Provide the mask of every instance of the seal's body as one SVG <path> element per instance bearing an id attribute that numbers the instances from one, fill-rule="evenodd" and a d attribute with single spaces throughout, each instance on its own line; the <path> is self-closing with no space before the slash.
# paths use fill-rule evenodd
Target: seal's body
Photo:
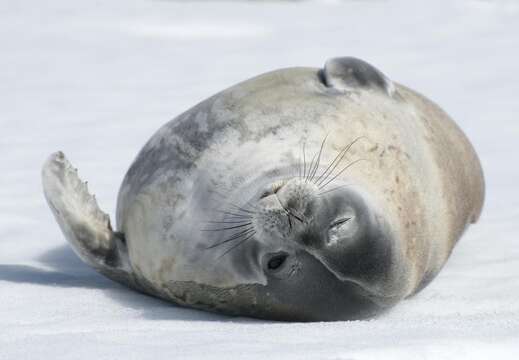
<path id="1" fill-rule="evenodd" d="M 232 314 L 284 320 L 335 320 L 371 317 L 424 287 L 439 271 L 468 224 L 476 221 L 483 205 L 484 187 L 482 172 L 476 154 L 463 133 L 439 107 L 414 91 L 392 82 L 370 65 L 353 57 L 328 60 L 324 69 L 296 68 L 275 71 L 238 84 L 206 100 L 163 126 L 145 145 L 130 168 L 120 189 L 117 211 L 118 232 L 112 232 L 108 217 L 100 211 L 61 152 L 52 156 L 43 169 L 45 195 L 66 236 L 81 257 L 108 277 L 144 292 L 187 306 Z"/>

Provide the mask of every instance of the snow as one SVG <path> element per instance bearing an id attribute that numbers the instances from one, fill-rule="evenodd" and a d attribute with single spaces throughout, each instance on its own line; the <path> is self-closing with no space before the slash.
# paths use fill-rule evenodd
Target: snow
<path id="1" fill-rule="evenodd" d="M 395 2 L 375 1 L 267 2 L 205 2 L 133 0 L 94 1 L 80 0 L 18 1 L 0 0 L 0 358 L 135 359 L 189 358 L 298 359 L 517 359 L 519 355 L 519 203 L 517 155 L 519 100 L 519 3 L 512 1 L 475 1 Z M 441 104 L 467 133 L 481 157 L 487 181 L 487 197 L 483 217 L 463 237 L 443 271 L 428 288 L 382 317 L 368 321 L 324 323 L 279 323 L 220 316 L 178 307 L 129 290 L 106 279 L 81 263 L 69 248 L 44 201 L 40 181 L 40 168 L 49 153 L 63 149 L 98 197 L 101 207 L 113 216 L 118 189 L 127 168 L 141 146 L 163 123 L 206 97 L 241 80 L 272 69 L 291 66 L 322 66 L 327 58 L 351 54 L 373 63 L 392 79 L 415 88 Z"/>

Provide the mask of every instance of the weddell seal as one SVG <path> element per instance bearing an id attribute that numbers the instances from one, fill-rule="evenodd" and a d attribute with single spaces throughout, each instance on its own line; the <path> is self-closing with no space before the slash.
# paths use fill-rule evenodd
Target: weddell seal
<path id="1" fill-rule="evenodd" d="M 61 151 L 52 155 L 43 167 L 43 190 L 54 216 L 77 254 L 102 274 L 134 289 L 185 306 L 228 314 L 278 320 L 321 321 L 371 318 L 425 287 L 441 269 L 464 230 L 478 219 L 484 199 L 484 182 L 479 160 L 465 135 L 439 106 L 407 87 L 392 82 L 374 67 L 359 59 L 345 57 L 328 60 L 323 68 L 288 68 L 267 73 L 238 84 L 207 99 L 163 126 L 144 146 L 129 169 L 120 188 L 117 207 L 117 231 L 113 231 L 109 221 Z"/>

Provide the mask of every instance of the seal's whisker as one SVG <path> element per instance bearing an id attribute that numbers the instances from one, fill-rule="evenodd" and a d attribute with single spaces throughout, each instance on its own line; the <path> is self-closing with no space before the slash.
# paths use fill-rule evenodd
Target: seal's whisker
<path id="1" fill-rule="evenodd" d="M 314 165 L 314 161 L 316 160 L 317 154 L 316 152 L 312 158 L 311 163 L 310 163 L 307 177 L 305 178 L 305 182 L 308 182 L 310 176 Z"/>
<path id="2" fill-rule="evenodd" d="M 210 222 L 206 222 L 209 223 L 216 224 L 221 223 L 219 224 L 232 223 L 239 224 L 249 222 L 253 221 L 252 220 L 252 218 L 238 218 L 228 217 L 230 218 L 225 218 L 218 222 L 216 221 Z"/>
<path id="3" fill-rule="evenodd" d="M 260 209 L 259 208 L 257 205 L 253 204 L 249 201 L 245 203 L 244 206 L 248 206 L 253 209 L 256 210 Z"/>
<path id="4" fill-rule="evenodd" d="M 235 204 L 228 201 L 225 201 L 228 203 L 233 205 L 234 206 L 244 210 L 256 210 L 260 208 L 257 205 L 253 204 L 249 201 L 245 202 L 242 206 L 239 206 Z M 248 206 L 249 207 L 253 209 L 248 209 L 244 208 L 244 206 Z"/>
<path id="5" fill-rule="evenodd" d="M 227 198 L 227 196 L 219 191 L 215 189 L 212 189 L 211 192 L 219 196 L 223 199 L 226 200 Z"/>
<path id="6" fill-rule="evenodd" d="M 254 231 L 245 238 L 227 250 L 221 255 L 217 258 L 220 259 L 227 254 L 244 243 L 251 238 L 256 234 L 256 231 Z"/>
<path id="7" fill-rule="evenodd" d="M 209 246 L 204 249 L 211 249 L 227 243 L 238 239 L 243 236 L 246 236 L 252 232 L 250 231 L 255 231 L 252 227 L 245 230 L 239 232 L 224 240 Z"/>
<path id="8" fill-rule="evenodd" d="M 358 137 L 348 144 L 345 148 L 340 151 L 336 157 L 319 177 L 316 181 L 316 184 L 319 185 L 323 183 L 330 176 L 331 176 L 336 167 L 338 166 L 352 146 L 361 139 L 367 137 L 363 136 L 359 136 L 361 137 Z"/>
<path id="9" fill-rule="evenodd" d="M 320 186 L 328 177 L 332 175 L 333 172 L 341 162 L 347 153 L 353 145 L 361 139 L 367 137 L 363 136 L 360 136 L 355 139 L 343 149 L 340 151 L 336 157 L 319 177 L 316 181 L 316 185 Z"/>
<path id="10" fill-rule="evenodd" d="M 303 142 L 303 162 L 304 166 L 303 171 L 303 178 L 307 177 L 306 176 L 306 163 L 305 146 L 306 142 Z"/>
<path id="11" fill-rule="evenodd" d="M 251 221 L 248 219 L 244 219 L 240 221 L 208 221 L 205 223 L 212 224 L 241 224 Z"/>
<path id="12" fill-rule="evenodd" d="M 367 159 L 366 159 L 360 158 L 362 159 L 358 159 L 352 162 L 345 167 L 331 179 L 323 185 L 321 186 L 319 186 L 319 190 L 321 190 L 334 180 L 345 171 L 352 166 L 357 163 L 361 161 L 367 161 Z"/>
<path id="13" fill-rule="evenodd" d="M 235 204 L 227 200 L 228 196 L 225 195 L 214 189 L 211 191 L 215 194 L 219 195 L 223 200 L 223 201 L 232 206 L 233 206 L 241 211 L 247 212 L 250 213 L 254 213 L 249 210 Z M 248 206 L 254 209 L 258 209 L 252 204 L 249 203 L 249 202 L 244 204 L 246 206 Z"/>
<path id="14" fill-rule="evenodd" d="M 338 189 L 346 187 L 351 186 L 351 184 L 347 184 L 345 185 L 337 186 L 337 187 L 321 192 L 318 193 L 318 196 L 321 196 L 327 193 L 328 193 L 338 190 Z"/>
<path id="15" fill-rule="evenodd" d="M 221 231 L 234 229 L 239 228 L 250 225 L 252 225 L 252 222 L 247 222 L 249 223 L 246 223 L 239 225 L 227 227 L 214 229 L 201 229 L 201 231 Z"/>
<path id="16" fill-rule="evenodd" d="M 232 217 L 239 218 L 252 218 L 252 216 L 244 214 L 240 214 L 234 213 L 227 211 L 216 209 L 215 210 L 215 211 L 228 215 Z"/>
<path id="17" fill-rule="evenodd" d="M 329 133 L 327 133 L 322 142 L 321 145 L 318 155 L 317 160 L 315 166 L 312 171 L 310 176 L 309 181 L 312 181 L 315 175 L 320 164 L 321 157 L 324 146 Z"/>
<path id="18" fill-rule="evenodd" d="M 244 209 L 244 208 L 229 202 L 228 201 L 229 205 L 230 205 L 234 207 L 238 210 L 249 214 L 255 214 L 255 212 L 250 210 Z"/>
<path id="19" fill-rule="evenodd" d="M 299 161 L 298 165 L 299 177 L 298 177 L 301 181 L 302 177 L 302 165 L 303 167 L 302 159 L 302 155 L 300 151 L 299 156 Z"/>
<path id="20" fill-rule="evenodd" d="M 331 175 L 335 169 L 340 163 L 346 154 L 349 148 L 349 146 L 347 146 L 347 147 L 341 150 L 340 150 L 338 154 L 330 164 L 323 172 L 318 178 L 315 183 L 318 185 L 323 181 L 325 181 L 327 177 Z"/>

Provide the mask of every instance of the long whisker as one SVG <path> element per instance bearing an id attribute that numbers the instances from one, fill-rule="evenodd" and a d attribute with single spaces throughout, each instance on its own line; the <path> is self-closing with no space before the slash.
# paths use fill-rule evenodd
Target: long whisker
<path id="1" fill-rule="evenodd" d="M 253 232 L 245 238 L 227 250 L 221 255 L 217 258 L 220 259 L 224 256 L 230 252 L 234 249 L 241 245 L 248 240 L 253 237 L 256 233 L 256 231 Z"/>
<path id="2" fill-rule="evenodd" d="M 307 182 L 308 181 L 311 174 L 312 168 L 313 170 L 314 160 L 316 160 L 317 154 L 316 152 L 312 158 L 311 162 L 309 166 L 308 176 L 305 178 L 305 182 Z"/>
<path id="3" fill-rule="evenodd" d="M 244 205 L 245 206 L 251 207 L 251 208 L 256 210 L 260 208 L 256 205 L 249 202 L 251 201 L 247 201 Z"/>
<path id="4" fill-rule="evenodd" d="M 201 229 L 201 231 L 221 231 L 234 229 L 239 228 L 253 224 L 251 223 L 253 222 L 249 222 L 247 223 L 246 223 L 239 225 L 227 227 L 215 229 Z"/>
<path id="5" fill-rule="evenodd" d="M 205 223 L 212 224 L 243 224 L 247 222 L 250 222 L 250 220 L 246 219 L 244 219 L 240 221 L 208 221 Z"/>
<path id="6" fill-rule="evenodd" d="M 232 206 L 236 209 L 243 212 L 250 214 L 255 214 L 255 212 L 250 210 L 245 209 L 239 206 L 232 203 L 230 203 L 228 204 Z"/>
<path id="7" fill-rule="evenodd" d="M 251 233 L 251 231 L 255 231 L 252 227 L 245 230 L 241 231 L 222 241 L 214 244 L 210 246 L 206 247 L 206 249 L 211 249 L 224 244 L 240 238 L 240 237 L 245 236 Z"/>
<path id="8" fill-rule="evenodd" d="M 301 181 L 302 177 L 302 167 L 303 165 L 302 160 L 302 156 L 300 151 L 299 156 L 299 163 L 298 165 L 299 177 L 298 177 Z"/>
<path id="9" fill-rule="evenodd" d="M 250 210 L 246 209 L 231 202 L 227 200 L 227 196 L 214 189 L 212 191 L 213 193 L 218 195 L 228 204 L 234 207 L 239 210 L 250 213 L 255 213 Z M 244 204 L 253 208 L 257 208 L 255 206 L 249 203 Z"/>
<path id="10" fill-rule="evenodd" d="M 304 165 L 303 174 L 303 178 L 306 178 L 306 163 L 305 146 L 306 142 L 303 142 L 303 161 Z"/>
<path id="11" fill-rule="evenodd" d="M 344 168 L 331 179 L 323 185 L 319 186 L 319 190 L 321 190 L 334 180 L 345 171 L 350 167 L 357 163 L 361 161 L 367 161 L 367 159 L 360 159 L 356 160 L 351 163 Z"/>
<path id="12" fill-rule="evenodd" d="M 241 218 L 248 219 L 252 218 L 252 216 L 244 214 L 233 213 L 228 211 L 218 210 L 220 209 L 215 209 L 215 211 L 231 216 L 238 218 Z"/>
<path id="13" fill-rule="evenodd" d="M 321 145 L 318 155 L 316 163 L 314 168 L 309 179 L 309 181 L 312 181 L 315 175 L 320 164 L 321 157 L 323 149 L 329 133 L 327 133 L 322 142 Z"/>
<path id="14" fill-rule="evenodd" d="M 347 152 L 349 148 L 350 147 L 345 147 L 347 148 L 342 149 L 330 164 L 317 179 L 315 182 L 318 185 L 322 182 L 326 180 L 326 178 L 332 174 L 335 169 L 340 163 L 343 159 Z"/>
<path id="15" fill-rule="evenodd" d="M 363 138 L 367 138 L 364 136 L 360 136 L 348 144 L 344 149 L 340 151 L 336 157 L 319 177 L 315 182 L 319 187 L 333 172 L 341 162 L 342 161 L 344 157 L 353 145 L 358 141 Z"/>
<path id="16" fill-rule="evenodd" d="M 338 189 L 346 187 L 351 186 L 351 184 L 347 184 L 345 185 L 337 186 L 337 187 L 321 192 L 318 193 L 318 196 L 321 196 L 327 193 L 328 193 L 338 190 Z"/>

